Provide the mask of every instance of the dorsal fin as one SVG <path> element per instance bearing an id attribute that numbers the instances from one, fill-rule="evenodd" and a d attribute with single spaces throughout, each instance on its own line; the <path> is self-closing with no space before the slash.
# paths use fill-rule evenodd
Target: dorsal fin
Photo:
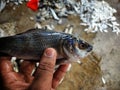
<path id="1" fill-rule="evenodd" d="M 17 34 L 15 35 L 21 35 L 22 34 L 29 33 L 33 32 L 37 30 L 44 31 L 49 31 L 49 30 L 42 28 L 43 29 L 34 28 L 32 29 L 30 29 L 24 32 Z"/>
<path id="2" fill-rule="evenodd" d="M 36 30 L 41 30 L 43 29 L 38 29 L 32 28 L 34 29 L 30 29 L 24 32 L 22 32 L 15 35 L 19 35 L 27 33 L 34 32 Z"/>

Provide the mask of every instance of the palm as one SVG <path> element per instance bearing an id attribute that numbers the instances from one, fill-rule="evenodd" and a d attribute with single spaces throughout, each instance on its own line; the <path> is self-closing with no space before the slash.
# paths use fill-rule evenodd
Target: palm
<path id="1" fill-rule="evenodd" d="M 30 84 L 33 80 L 33 79 L 35 77 L 31 76 L 30 72 L 31 73 L 34 67 L 34 64 L 31 63 L 26 61 L 22 63 L 21 67 L 20 68 L 20 72 L 19 73 L 15 72 L 14 71 L 12 67 L 11 66 L 11 62 L 6 59 L 7 58 L 2 58 L 0 65 L 1 68 L 0 69 L 2 69 L 1 72 L 2 78 L 4 82 L 2 83 L 4 83 L 4 87 L 8 87 L 5 89 L 16 90 L 22 90 L 27 89 Z M 6 67 L 8 68 L 5 68 Z"/>
<path id="2" fill-rule="evenodd" d="M 9 90 L 24 90 L 29 89 L 31 90 L 32 87 L 32 90 L 55 90 L 55 89 L 59 84 L 60 81 L 63 77 L 64 76 L 66 71 L 68 67 L 68 64 L 64 65 L 61 65 L 55 73 L 53 75 L 53 72 L 47 72 L 50 70 L 44 70 L 45 68 L 43 67 L 37 68 L 37 70 L 35 74 L 34 75 L 36 76 L 32 76 L 31 74 L 33 70 L 33 69 L 35 66 L 35 64 L 27 61 L 24 61 L 21 65 L 18 73 L 13 70 L 12 65 L 10 61 L 10 58 L 2 57 L 0 57 L 0 70 L 1 76 L 4 82 L 3 81 L 4 88 L 5 86 L 4 90 L 6 89 Z M 47 87 L 44 86 L 47 85 Z M 38 70 L 38 74 L 37 72 Z"/>

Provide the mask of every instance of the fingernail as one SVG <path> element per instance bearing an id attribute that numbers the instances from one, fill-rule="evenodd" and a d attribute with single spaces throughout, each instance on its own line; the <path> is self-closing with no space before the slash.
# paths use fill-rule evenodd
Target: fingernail
<path id="1" fill-rule="evenodd" d="M 50 58 L 54 56 L 54 52 L 53 49 L 50 48 L 44 51 L 46 52 L 44 54 L 45 56 Z"/>

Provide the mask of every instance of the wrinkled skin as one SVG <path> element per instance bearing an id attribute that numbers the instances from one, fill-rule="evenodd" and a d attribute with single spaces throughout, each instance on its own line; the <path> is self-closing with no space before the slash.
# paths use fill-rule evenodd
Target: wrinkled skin
<path id="1" fill-rule="evenodd" d="M 59 84 L 60 80 L 64 77 L 65 73 L 66 72 L 69 65 L 70 64 L 66 64 L 62 65 L 54 72 L 54 68 L 56 61 L 56 57 L 57 55 L 55 50 L 51 48 L 47 48 L 49 49 L 46 49 L 39 63 L 40 63 L 37 69 L 34 74 L 34 76 L 31 76 L 31 73 L 33 69 L 35 66 L 35 65 L 32 61 L 32 63 L 28 61 L 25 61 L 21 64 L 20 69 L 18 73 L 14 71 L 12 67 L 13 67 L 10 61 L 11 57 L 0 57 L 0 74 L 3 81 L 4 89 L 2 90 L 55 90 Z"/>

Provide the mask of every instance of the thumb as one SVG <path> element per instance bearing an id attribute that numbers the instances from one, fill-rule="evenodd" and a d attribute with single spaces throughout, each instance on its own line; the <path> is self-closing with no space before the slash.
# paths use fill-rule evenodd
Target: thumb
<path id="1" fill-rule="evenodd" d="M 30 88 L 34 88 L 34 90 L 36 89 L 37 90 L 39 88 L 41 90 L 47 90 L 43 88 L 51 88 L 51 85 L 53 76 L 54 68 L 56 61 L 56 57 L 57 55 L 55 50 L 51 48 L 47 48 L 49 49 L 46 49 L 44 53 L 42 58 L 41 59 L 39 63 L 39 65 L 35 73 L 35 77 L 33 83 L 34 85 Z M 47 86 L 47 87 L 44 86 L 48 85 Z"/>
<path id="2" fill-rule="evenodd" d="M 56 61 L 56 51 L 54 49 L 50 48 L 49 48 L 47 49 L 46 49 L 44 53 L 42 58 L 41 59 L 39 63 L 39 65 L 36 72 L 35 77 L 37 77 L 41 76 L 46 78 L 45 76 L 51 75 L 50 76 L 53 74 L 54 68 Z M 43 75 L 44 76 L 42 76 L 42 75 Z"/>

